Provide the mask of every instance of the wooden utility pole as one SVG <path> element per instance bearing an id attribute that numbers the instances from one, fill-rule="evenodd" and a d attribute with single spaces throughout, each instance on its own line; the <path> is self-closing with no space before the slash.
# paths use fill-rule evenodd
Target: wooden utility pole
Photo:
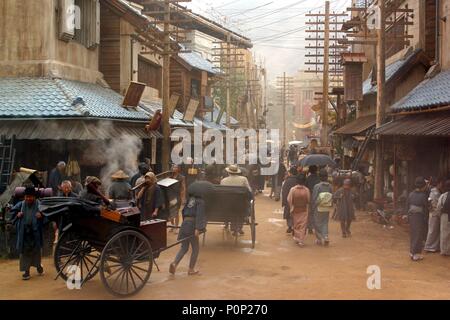
<path id="1" fill-rule="evenodd" d="M 329 88 L 329 60 L 330 26 L 330 1 L 325 1 L 325 7 L 324 44 L 324 55 L 323 90 L 323 95 L 322 118 L 321 141 L 322 147 L 328 147 L 328 131 L 329 127 L 328 122 Z"/>
<path id="2" fill-rule="evenodd" d="M 306 38 L 308 44 L 305 48 L 308 50 L 314 50 L 315 53 L 309 52 L 304 56 L 308 58 L 304 65 L 314 65 L 313 71 L 309 68 L 304 72 L 311 73 L 322 74 L 323 85 L 322 88 L 321 118 L 321 145 L 325 147 L 329 144 L 328 134 L 329 129 L 328 108 L 330 99 L 329 95 L 330 87 L 342 88 L 343 82 L 342 77 L 343 73 L 343 69 L 340 65 L 341 52 L 348 50 L 348 45 L 338 44 L 338 41 L 343 38 L 344 31 L 342 29 L 343 19 L 348 17 L 348 13 L 340 13 L 330 12 L 330 1 L 325 1 L 325 13 L 309 13 L 305 16 L 314 19 L 306 22 L 310 27 L 306 32 L 313 35 Z M 333 38 L 329 35 L 333 32 Z M 332 31 L 330 26 L 334 26 Z"/>
<path id="3" fill-rule="evenodd" d="M 170 23 L 169 25 L 170 17 L 170 7 L 171 3 L 167 0 L 164 3 L 164 44 L 163 67 L 163 99 L 162 126 L 163 132 L 162 155 L 162 168 L 163 172 L 169 171 L 170 156 L 171 152 L 170 137 L 171 133 L 170 122 L 170 114 L 166 111 L 169 110 L 170 92 Z"/>
<path id="4" fill-rule="evenodd" d="M 230 72 L 227 72 L 226 87 L 226 114 L 227 112 L 226 119 L 226 125 L 229 129 L 231 126 L 231 109 L 230 80 Z M 227 68 L 231 68 L 231 35 L 229 32 L 227 35 L 227 42 L 226 49 L 227 47 L 226 54 L 226 60 Z"/>
<path id="5" fill-rule="evenodd" d="M 281 139 L 283 147 L 287 145 L 287 126 L 288 128 L 287 121 L 287 106 L 293 103 L 293 81 L 294 81 L 293 77 L 287 77 L 285 71 L 282 77 L 277 77 L 278 98 L 281 105 L 282 111 L 282 139 Z"/>
<path id="6" fill-rule="evenodd" d="M 163 25 L 162 37 L 160 30 L 152 32 L 148 31 L 149 34 L 140 34 L 145 40 L 145 46 L 149 50 L 145 53 L 154 53 L 163 56 L 162 77 L 162 119 L 161 123 L 163 134 L 161 162 L 163 171 L 169 171 L 170 167 L 171 145 L 171 141 L 170 137 L 171 133 L 170 120 L 171 114 L 169 113 L 170 107 L 170 60 L 172 55 L 176 55 L 180 52 L 188 52 L 178 45 L 181 43 L 190 43 L 185 38 L 185 34 L 189 31 L 185 28 L 180 31 L 179 25 L 191 22 L 191 20 L 172 19 L 171 14 L 173 12 L 178 14 L 191 11 L 178 5 L 179 2 L 189 2 L 192 0 L 164 0 L 160 1 L 152 0 L 146 0 L 141 3 L 144 5 L 144 14 L 154 17 L 156 19 L 150 23 L 151 27 L 149 30 L 153 29 L 157 29 L 159 25 Z"/>
<path id="7" fill-rule="evenodd" d="M 385 32 L 386 25 L 385 8 L 385 0 L 378 0 L 379 10 L 379 24 L 377 27 L 377 97 L 376 129 L 383 125 L 385 117 L 385 76 L 386 54 L 385 43 L 386 45 Z M 383 198 L 384 181 L 383 158 L 382 140 L 379 136 L 376 143 L 375 168 L 375 175 L 374 198 L 379 199 Z"/>

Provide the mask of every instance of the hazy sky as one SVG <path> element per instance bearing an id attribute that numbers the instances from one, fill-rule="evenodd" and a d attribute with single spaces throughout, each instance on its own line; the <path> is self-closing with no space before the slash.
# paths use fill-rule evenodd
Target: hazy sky
<path id="1" fill-rule="evenodd" d="M 188 6 L 197 12 L 229 27 L 252 39 L 257 57 L 265 59 L 270 78 L 272 79 L 285 72 L 292 75 L 300 68 L 304 68 L 303 64 L 306 44 L 304 40 L 308 33 L 304 32 L 306 19 L 305 14 L 310 11 L 324 11 L 324 0 L 200 0 L 193 0 Z M 339 12 L 345 11 L 351 0 L 331 0 L 331 10 Z"/>

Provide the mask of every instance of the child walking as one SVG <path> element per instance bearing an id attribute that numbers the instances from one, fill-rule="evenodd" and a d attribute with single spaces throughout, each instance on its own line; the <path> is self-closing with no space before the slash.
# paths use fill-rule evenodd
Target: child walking
<path id="1" fill-rule="evenodd" d="M 356 198 L 355 194 L 351 190 L 352 185 L 352 181 L 349 179 L 344 180 L 343 187 L 342 187 L 336 191 L 333 197 L 336 203 L 336 208 L 335 219 L 340 221 L 342 233 L 342 237 L 346 238 L 351 236 L 351 232 L 350 229 L 352 221 L 355 220 L 355 216 L 354 199 Z"/>

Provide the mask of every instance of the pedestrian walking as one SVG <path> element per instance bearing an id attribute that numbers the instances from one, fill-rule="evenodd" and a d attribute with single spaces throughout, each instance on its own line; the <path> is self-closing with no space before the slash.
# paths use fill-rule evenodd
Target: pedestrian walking
<path id="1" fill-rule="evenodd" d="M 355 207 L 354 203 L 356 196 L 352 190 L 352 179 L 345 179 L 342 187 L 337 190 L 333 196 L 334 201 L 336 202 L 336 206 L 335 219 L 341 222 L 340 223 L 343 238 L 351 237 L 351 231 L 350 229 L 352 221 L 356 219 L 355 212 Z"/>
<path id="2" fill-rule="evenodd" d="M 315 230 L 316 238 L 316 244 L 328 246 L 329 244 L 329 234 L 328 229 L 330 213 L 332 209 L 333 203 L 332 196 L 332 187 L 328 180 L 328 174 L 326 170 L 322 169 L 319 174 L 320 182 L 314 186 L 312 194 L 312 200 L 311 209 L 313 210 L 313 214 L 308 216 L 311 217 L 312 215 L 313 222 L 313 226 Z"/>
<path id="3" fill-rule="evenodd" d="M 424 251 L 432 253 L 439 252 L 440 248 L 440 236 L 441 220 L 440 213 L 438 209 L 438 203 L 444 189 L 445 180 L 441 178 L 436 181 L 431 180 L 431 184 L 434 184 L 432 188 L 428 199 L 430 206 L 430 212 L 428 224 L 428 233 Z"/>
<path id="4" fill-rule="evenodd" d="M 177 267 L 185 255 L 189 250 L 189 245 L 192 250 L 189 265 L 188 275 L 198 275 L 199 271 L 195 269 L 200 249 L 199 240 L 200 233 L 205 231 L 206 227 L 205 204 L 203 197 L 201 194 L 190 193 L 187 203 L 182 211 L 183 220 L 178 237 L 179 241 L 184 240 L 181 245 L 181 247 L 174 260 L 170 265 L 169 272 L 174 275 Z"/>
<path id="5" fill-rule="evenodd" d="M 309 173 L 306 179 L 306 186 L 310 191 L 311 194 L 313 194 L 314 188 L 321 181 L 319 176 L 318 173 L 318 167 L 313 165 L 308 168 L 308 173 Z M 309 234 L 313 234 L 315 224 L 314 221 L 314 209 L 311 207 L 309 211 L 308 224 L 308 230 Z M 313 203 L 310 204 L 313 205 Z"/>
<path id="6" fill-rule="evenodd" d="M 11 210 L 12 215 L 11 217 L 12 221 L 16 228 L 17 236 L 16 248 L 20 255 L 20 271 L 23 272 L 22 279 L 25 280 L 30 280 L 30 268 L 35 267 L 39 275 L 44 275 L 44 270 L 41 264 L 41 258 L 43 243 L 43 233 L 44 217 L 39 211 L 39 201 L 37 198 L 37 192 L 34 187 L 26 187 L 24 200 L 16 204 Z"/>
<path id="7" fill-rule="evenodd" d="M 300 174 L 297 176 L 295 176 L 297 183 L 290 191 L 288 197 L 288 206 L 290 209 L 290 215 L 292 216 L 293 226 L 293 239 L 299 246 L 303 247 L 306 235 L 306 231 L 308 218 L 308 213 L 310 201 L 311 196 L 309 190 L 305 185 L 306 179 L 304 174 Z"/>
<path id="8" fill-rule="evenodd" d="M 293 233 L 293 222 L 291 213 L 291 209 L 289 204 L 288 197 L 290 190 L 298 184 L 297 175 L 297 171 L 296 167 L 291 167 L 288 172 L 288 176 L 284 182 L 282 188 L 281 194 L 282 202 L 283 213 L 283 217 L 286 221 L 286 223 L 288 228 L 286 233 L 291 234 Z"/>
<path id="9" fill-rule="evenodd" d="M 428 196 L 426 191 L 427 185 L 425 179 L 422 177 L 417 177 L 415 181 L 415 190 L 410 193 L 408 197 L 407 203 L 410 231 L 410 256 L 413 261 L 418 261 L 423 260 L 422 252 L 424 248 L 425 238 L 425 231 L 427 227 L 428 221 L 429 206 L 428 201 Z"/>
<path id="10" fill-rule="evenodd" d="M 172 168 L 171 178 L 178 181 L 178 184 L 174 187 L 172 191 L 176 196 L 177 200 L 177 204 L 171 211 L 169 215 L 169 219 L 172 225 L 176 227 L 175 229 L 170 229 L 169 232 L 174 230 L 175 234 L 179 232 L 177 229 L 179 225 L 179 212 L 181 207 L 185 205 L 186 201 L 186 181 L 185 177 L 181 173 L 181 169 L 178 165 L 174 164 Z"/>
<path id="11" fill-rule="evenodd" d="M 450 196 L 450 180 L 445 181 L 444 189 L 445 193 L 441 195 L 438 202 L 437 209 L 440 214 L 440 251 L 441 255 L 450 256 Z"/>

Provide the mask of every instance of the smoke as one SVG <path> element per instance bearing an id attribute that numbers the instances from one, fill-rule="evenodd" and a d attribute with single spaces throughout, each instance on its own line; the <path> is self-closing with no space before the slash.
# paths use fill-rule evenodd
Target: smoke
<path id="1" fill-rule="evenodd" d="M 85 150 L 83 157 L 84 160 L 102 167 L 99 178 L 102 180 L 102 189 L 106 191 L 108 190 L 111 183 L 111 175 L 112 175 L 119 170 L 122 170 L 131 177 L 138 169 L 138 162 L 139 156 L 143 148 L 142 140 L 138 137 L 126 134 L 122 134 L 119 138 L 109 141 L 97 141 Z M 112 124 L 108 122 L 104 123 L 100 123 L 99 126 L 105 126 L 105 130 L 111 128 Z"/>

